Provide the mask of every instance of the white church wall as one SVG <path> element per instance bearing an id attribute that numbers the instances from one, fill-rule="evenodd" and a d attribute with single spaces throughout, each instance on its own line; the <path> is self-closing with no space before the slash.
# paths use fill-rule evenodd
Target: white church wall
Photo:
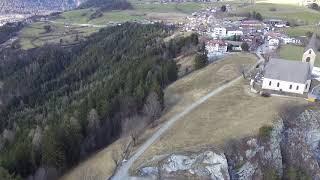
<path id="1" fill-rule="evenodd" d="M 295 83 L 291 82 L 283 81 L 272 79 L 264 78 L 262 86 L 262 89 L 266 89 L 280 91 L 292 93 L 303 94 L 305 91 L 308 92 L 310 86 L 310 82 L 306 82 L 306 84 Z M 279 82 L 279 87 L 278 85 Z M 271 85 L 270 83 L 271 81 Z"/>

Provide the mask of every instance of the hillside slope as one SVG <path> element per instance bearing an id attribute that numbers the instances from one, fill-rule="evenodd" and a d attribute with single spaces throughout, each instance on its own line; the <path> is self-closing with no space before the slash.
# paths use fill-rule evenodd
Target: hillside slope
<path id="1" fill-rule="evenodd" d="M 0 92 L 0 127 L 2 131 L 0 153 L 0 165 L 11 174 L 15 174 L 24 177 L 43 171 L 49 171 L 58 174 L 68 169 L 93 152 L 112 143 L 124 132 L 129 132 L 134 128 L 141 128 L 158 116 L 162 109 L 163 99 L 163 88 L 177 78 L 177 66 L 173 60 L 185 45 L 189 47 L 197 46 L 197 36 L 191 36 L 172 43 L 165 43 L 163 39 L 171 34 L 172 27 L 159 24 L 147 25 L 126 23 L 120 26 L 111 27 L 100 31 L 76 47 L 68 49 L 57 46 L 47 46 L 26 51 L 11 49 L 4 50 L 1 57 L 6 57 L 0 61 L 0 79 L 2 88 Z"/>

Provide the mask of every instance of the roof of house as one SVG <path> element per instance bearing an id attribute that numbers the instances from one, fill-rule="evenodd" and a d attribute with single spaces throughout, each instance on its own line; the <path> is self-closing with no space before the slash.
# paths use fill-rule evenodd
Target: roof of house
<path id="1" fill-rule="evenodd" d="M 311 49 L 315 52 L 317 52 L 317 40 L 316 33 L 313 33 L 313 34 L 308 44 L 305 49 L 306 52 L 308 50 Z"/>
<path id="2" fill-rule="evenodd" d="M 304 84 L 307 80 L 311 79 L 311 69 L 309 63 L 299 61 L 289 60 L 279 59 L 273 58 L 269 60 L 269 61 L 265 67 L 264 72 L 265 70 L 264 77 L 269 79 L 273 79 L 290 82 L 300 83 Z"/>
<path id="3" fill-rule="evenodd" d="M 225 41 L 221 40 L 209 40 L 209 42 L 208 40 L 206 44 L 209 45 L 214 45 L 218 44 L 220 46 L 227 46 L 227 43 Z"/>

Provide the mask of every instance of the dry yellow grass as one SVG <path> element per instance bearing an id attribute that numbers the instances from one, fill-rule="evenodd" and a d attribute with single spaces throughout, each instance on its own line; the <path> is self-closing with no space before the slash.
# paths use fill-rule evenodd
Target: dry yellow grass
<path id="1" fill-rule="evenodd" d="M 226 90 L 219 95 L 211 98 L 187 115 L 180 121 L 175 124 L 169 131 L 147 150 L 143 156 L 136 162 L 135 167 L 138 167 L 145 162 L 147 162 L 155 156 L 181 151 L 195 150 L 199 148 L 213 145 L 218 148 L 223 146 L 226 141 L 233 139 L 237 139 L 255 134 L 261 126 L 271 124 L 274 120 L 278 118 L 278 112 L 279 108 L 287 104 L 303 104 L 307 103 L 305 100 L 296 98 L 290 98 L 274 97 L 266 98 L 249 93 L 249 87 L 246 82 L 242 81 L 236 85 Z"/>
<path id="2" fill-rule="evenodd" d="M 227 81 L 231 80 L 240 75 L 236 69 L 242 65 L 250 65 L 256 63 L 256 57 L 250 54 L 237 54 L 228 57 L 224 60 L 208 66 L 202 70 L 196 71 L 175 82 L 165 90 L 165 95 L 166 109 L 164 114 L 158 122 L 163 122 L 177 113 L 182 111 L 188 104 L 190 104 Z M 69 172 L 64 175 L 61 179 L 64 180 L 80 180 L 89 175 L 95 176 L 95 179 L 110 177 L 115 167 L 115 165 L 112 159 L 112 151 L 120 151 L 122 143 L 119 140 L 91 157 Z M 142 143 L 144 139 L 148 138 L 156 129 L 148 128 L 141 138 L 139 143 Z"/>
<path id="3" fill-rule="evenodd" d="M 64 180 L 86 180 L 90 179 L 99 180 L 103 180 L 107 179 L 112 175 L 114 170 L 116 167 L 116 165 L 113 159 L 113 157 L 117 157 L 118 158 L 120 157 L 120 153 L 123 148 L 123 144 L 127 143 L 128 139 L 124 138 L 117 141 L 112 144 L 106 148 L 98 152 L 90 157 L 86 160 L 82 162 L 76 167 L 68 172 L 62 177 L 59 179 Z"/>

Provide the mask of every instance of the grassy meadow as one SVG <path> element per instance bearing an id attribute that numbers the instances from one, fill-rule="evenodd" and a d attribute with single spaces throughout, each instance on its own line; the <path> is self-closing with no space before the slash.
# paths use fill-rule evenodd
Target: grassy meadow
<path id="1" fill-rule="evenodd" d="M 301 46 L 289 45 L 285 45 L 281 47 L 279 51 L 279 57 L 285 59 L 290 60 L 301 61 L 303 53 L 305 48 Z M 320 67 L 320 52 L 317 52 L 317 58 L 315 62 L 315 66 L 318 67 Z"/>

